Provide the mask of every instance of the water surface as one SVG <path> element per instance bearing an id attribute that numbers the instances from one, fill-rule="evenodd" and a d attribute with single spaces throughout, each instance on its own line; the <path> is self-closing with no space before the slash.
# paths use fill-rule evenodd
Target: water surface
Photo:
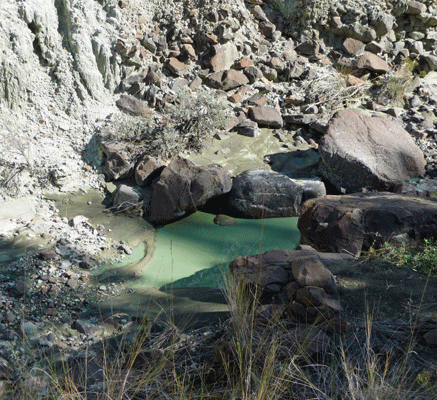
<path id="1" fill-rule="evenodd" d="M 186 218 L 170 224 L 158 229 L 153 254 L 150 261 L 146 264 L 138 266 L 139 275 L 135 287 L 145 286 L 158 287 L 166 286 L 177 287 L 210 287 L 215 288 L 222 287 L 222 274 L 227 271 L 229 263 L 239 256 L 258 254 L 269 250 L 280 249 L 295 249 L 299 242 L 300 236 L 297 226 L 297 218 L 276 218 L 261 220 L 238 219 L 236 224 L 232 226 L 220 226 L 213 223 L 214 215 L 198 212 Z"/>

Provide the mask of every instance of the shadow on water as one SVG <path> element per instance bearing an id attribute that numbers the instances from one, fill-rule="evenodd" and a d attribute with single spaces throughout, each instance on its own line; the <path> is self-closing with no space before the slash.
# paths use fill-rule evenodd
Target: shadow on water
<path id="1" fill-rule="evenodd" d="M 158 229 L 153 254 L 131 264 L 117 267 L 109 266 L 104 270 L 100 270 L 96 278 L 101 283 L 124 282 L 129 289 L 123 295 L 99 305 L 105 312 L 112 313 L 121 311 L 138 312 L 143 315 L 145 309 L 149 315 L 171 312 L 175 316 L 184 316 L 191 320 L 201 321 L 221 318 L 227 315 L 227 303 L 223 294 L 225 289 L 224 276 L 228 270 L 229 263 L 238 256 L 258 253 L 276 249 L 295 249 L 300 239 L 296 218 L 284 218 L 260 220 L 238 220 L 234 226 L 220 226 L 213 223 L 214 215 L 198 212 L 188 217 Z"/>
<path id="2" fill-rule="evenodd" d="M 238 220 L 234 226 L 219 226 L 213 223 L 214 215 L 198 212 L 186 218 L 158 229 L 153 253 L 135 263 L 130 264 L 123 267 L 112 266 L 103 271 L 99 271 L 98 280 L 104 282 L 114 282 L 125 278 L 131 288 L 154 287 L 202 287 L 223 288 L 222 276 L 231 261 L 237 257 L 243 255 L 259 254 L 269 250 L 282 249 L 295 249 L 299 241 L 299 232 L 296 226 L 298 218 L 283 218 L 260 220 Z"/>

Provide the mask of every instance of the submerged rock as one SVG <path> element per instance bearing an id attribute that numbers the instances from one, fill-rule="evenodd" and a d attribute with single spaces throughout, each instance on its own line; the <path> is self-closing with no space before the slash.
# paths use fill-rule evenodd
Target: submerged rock
<path id="1" fill-rule="evenodd" d="M 214 218 L 214 223 L 221 226 L 231 226 L 236 224 L 237 223 L 237 219 L 226 215 L 220 214 Z"/>

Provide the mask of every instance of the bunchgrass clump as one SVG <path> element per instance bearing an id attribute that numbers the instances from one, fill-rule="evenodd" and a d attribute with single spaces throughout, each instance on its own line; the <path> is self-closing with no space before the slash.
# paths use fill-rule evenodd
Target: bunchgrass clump
<path id="1" fill-rule="evenodd" d="M 380 105 L 403 106 L 406 99 L 405 97 L 414 80 L 415 76 L 414 71 L 418 64 L 417 61 L 414 61 L 407 57 L 406 59 L 400 68 L 393 74 L 387 74 L 380 77 L 374 82 L 374 87 L 376 96 L 376 100 Z"/>

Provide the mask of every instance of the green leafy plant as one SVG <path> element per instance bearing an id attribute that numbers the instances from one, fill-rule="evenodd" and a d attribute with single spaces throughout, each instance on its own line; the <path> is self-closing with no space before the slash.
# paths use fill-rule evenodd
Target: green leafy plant
<path id="1" fill-rule="evenodd" d="M 385 243 L 385 247 L 386 253 L 383 257 L 387 260 L 393 262 L 402 267 L 426 274 L 437 275 L 437 242 L 429 239 L 424 239 L 422 246 L 409 246 L 405 244 L 398 246 L 393 246 Z"/>

